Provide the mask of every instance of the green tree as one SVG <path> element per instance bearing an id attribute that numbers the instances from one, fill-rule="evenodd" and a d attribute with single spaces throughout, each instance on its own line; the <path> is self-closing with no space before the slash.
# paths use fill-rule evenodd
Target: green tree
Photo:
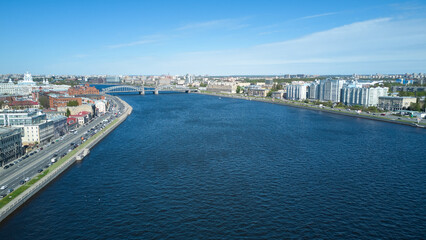
<path id="1" fill-rule="evenodd" d="M 328 101 L 323 103 L 324 106 L 332 107 L 333 105 L 333 104 L 330 100 Z"/>
<path id="2" fill-rule="evenodd" d="M 237 86 L 236 93 L 241 93 L 242 91 L 242 90 L 241 86 Z"/>
<path id="3" fill-rule="evenodd" d="M 341 102 L 340 102 L 336 104 L 336 107 L 345 107 L 345 105 Z"/>
<path id="4" fill-rule="evenodd" d="M 417 98 L 417 100 L 414 106 L 413 110 L 416 111 L 421 111 L 420 98 Z"/>
<path id="5" fill-rule="evenodd" d="M 66 117 L 69 117 L 71 114 L 70 110 L 67 108 L 66 113 Z"/>
<path id="6" fill-rule="evenodd" d="M 40 105 L 44 108 L 47 109 L 49 108 L 49 104 L 48 97 L 46 96 L 41 95 L 39 98 Z"/>
<path id="7" fill-rule="evenodd" d="M 367 108 L 368 111 L 373 112 L 378 112 L 380 111 L 376 108 L 378 107 L 372 106 L 371 106 Z"/>
<path id="8" fill-rule="evenodd" d="M 272 87 L 272 89 L 270 90 L 275 91 L 282 90 L 283 88 L 283 86 L 281 84 L 277 83 L 275 83 Z"/>
<path id="9" fill-rule="evenodd" d="M 267 93 L 267 97 L 272 97 L 272 91 L 270 91 Z"/>
<path id="10" fill-rule="evenodd" d="M 70 107 L 74 106 L 78 106 L 79 105 L 77 101 L 75 100 L 71 100 L 73 101 L 69 101 L 67 104 L 67 106 L 71 106 Z"/>

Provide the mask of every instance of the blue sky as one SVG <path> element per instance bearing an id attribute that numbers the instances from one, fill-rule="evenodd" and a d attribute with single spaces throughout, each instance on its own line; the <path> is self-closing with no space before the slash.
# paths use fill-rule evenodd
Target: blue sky
<path id="1" fill-rule="evenodd" d="M 107 1 L 77 1 L 25 1 L 16 0 L 12 1 L 0 1 L 0 73 L 21 73 L 29 71 L 35 74 L 204 74 L 212 75 L 289 74 L 303 73 L 310 74 L 362 74 L 387 73 L 426 72 L 426 1 L 394 1 L 390 0 L 326 1 L 183 1 Z"/>

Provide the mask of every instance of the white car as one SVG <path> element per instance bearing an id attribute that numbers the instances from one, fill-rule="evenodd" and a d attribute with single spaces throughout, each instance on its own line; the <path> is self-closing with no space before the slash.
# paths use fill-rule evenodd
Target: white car
<path id="1" fill-rule="evenodd" d="M 25 179 L 26 182 L 30 180 L 29 176 L 28 178 L 27 176 Z"/>
<path id="2" fill-rule="evenodd" d="M 7 188 L 7 187 L 8 186 L 4 185 L 0 187 L 0 190 L 3 190 Z"/>

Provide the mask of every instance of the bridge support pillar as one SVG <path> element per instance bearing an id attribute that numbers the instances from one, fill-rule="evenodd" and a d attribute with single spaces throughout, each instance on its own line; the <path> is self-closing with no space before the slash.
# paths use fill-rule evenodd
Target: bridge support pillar
<path id="1" fill-rule="evenodd" d="M 159 94 L 159 92 L 157 88 L 154 90 L 154 94 L 157 95 Z"/>

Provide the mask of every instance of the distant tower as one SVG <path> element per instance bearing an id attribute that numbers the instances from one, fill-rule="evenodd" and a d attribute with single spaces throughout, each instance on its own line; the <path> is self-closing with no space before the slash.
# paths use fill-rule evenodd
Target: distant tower
<path id="1" fill-rule="evenodd" d="M 33 80 L 32 76 L 31 74 L 27 72 L 27 73 L 24 74 L 24 78 L 23 83 L 34 83 Z"/>
<path id="2" fill-rule="evenodd" d="M 185 78 L 185 84 L 192 84 L 193 83 L 193 79 L 192 75 L 187 74 Z"/>
<path id="3" fill-rule="evenodd" d="M 23 85 L 32 86 L 37 84 L 34 82 L 32 77 L 30 73 L 29 74 L 28 72 L 24 74 L 24 78 L 23 81 L 18 81 L 18 82 L 19 85 Z"/>

